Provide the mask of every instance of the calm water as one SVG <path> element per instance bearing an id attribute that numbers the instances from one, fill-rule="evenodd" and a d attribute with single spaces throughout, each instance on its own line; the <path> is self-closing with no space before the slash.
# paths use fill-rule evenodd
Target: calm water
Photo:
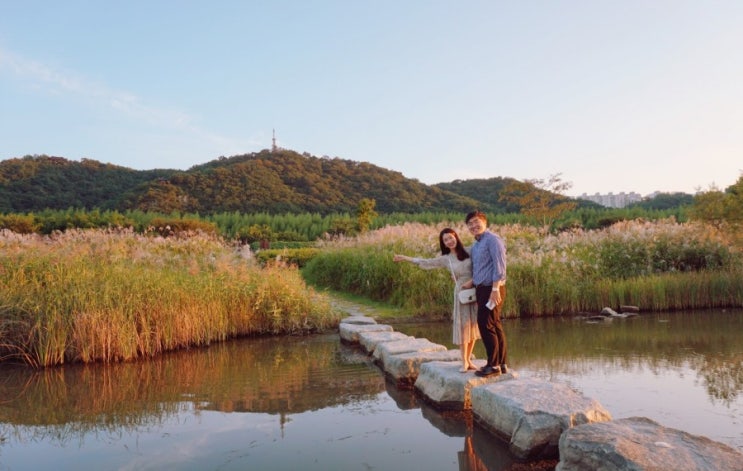
<path id="1" fill-rule="evenodd" d="M 149 362 L 102 366 L 71 366 L 38 372 L 18 367 L 0 366 L 0 470 L 79 469 L 111 470 L 146 469 L 201 470 L 308 470 L 482 469 L 506 470 L 514 463 L 505 445 L 473 424 L 469 414 L 437 412 L 420 401 L 413 392 L 399 390 L 385 381 L 381 372 L 358 349 L 340 344 L 337 334 L 306 337 L 240 340 L 200 350 L 171 354 Z M 569 319 L 506 320 L 512 368 L 522 374 L 566 383 L 601 402 L 615 417 L 646 416 L 664 425 L 711 438 L 743 451 L 743 311 L 655 314 L 597 324 Z M 450 326 L 439 324 L 394 325 L 397 330 L 450 346 Z M 482 345 L 476 353 L 482 359 Z"/>

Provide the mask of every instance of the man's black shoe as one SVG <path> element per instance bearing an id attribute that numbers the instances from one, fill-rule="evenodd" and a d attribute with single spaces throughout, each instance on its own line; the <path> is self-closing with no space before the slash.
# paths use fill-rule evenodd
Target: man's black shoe
<path id="1" fill-rule="evenodd" d="M 499 367 L 493 367 L 488 365 L 475 372 L 475 375 L 481 377 L 487 377 L 501 374 L 501 371 Z"/>
<path id="2" fill-rule="evenodd" d="M 507 374 L 508 370 L 507 366 L 506 364 L 502 364 L 501 366 L 500 364 L 500 370 L 502 374 Z"/>

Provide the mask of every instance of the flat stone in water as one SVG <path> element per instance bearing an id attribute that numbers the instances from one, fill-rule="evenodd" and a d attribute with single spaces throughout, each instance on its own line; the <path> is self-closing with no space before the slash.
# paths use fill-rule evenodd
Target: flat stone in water
<path id="1" fill-rule="evenodd" d="M 513 381 L 500 381 L 473 388 L 471 394 L 473 416 L 482 425 L 496 434 L 510 441 L 511 452 L 522 458 L 547 457 L 557 457 L 560 435 L 566 430 L 577 425 L 593 422 L 611 420 L 611 415 L 598 401 L 584 396 L 564 384 L 551 382 L 530 378 L 521 378 Z"/>
<path id="2" fill-rule="evenodd" d="M 396 341 L 414 338 L 402 333 L 394 331 L 374 331 L 372 332 L 362 332 L 358 334 L 360 344 L 368 354 L 372 354 L 380 344 L 392 341 Z"/>
<path id="3" fill-rule="evenodd" d="M 697 436 L 675 429 L 664 427 L 646 417 L 635 417 L 611 421 L 577 426 L 566 431 L 562 436 L 559 443 L 560 460 L 556 471 L 637 470 L 697 470 L 702 471 L 743 470 L 743 454 L 728 446 L 701 436 Z"/>
<path id="4" fill-rule="evenodd" d="M 361 315 L 352 315 L 341 319 L 340 323 L 346 323 L 360 325 L 366 325 L 377 324 L 376 320 L 370 317 Z"/>
<path id="5" fill-rule="evenodd" d="M 455 362 L 445 362 L 437 361 L 421 365 L 420 371 L 415 383 L 415 387 L 422 395 L 426 401 L 432 404 L 435 408 L 443 410 L 471 410 L 471 390 L 475 387 L 494 382 L 518 377 L 517 373 L 511 372 L 505 375 L 482 377 L 475 376 L 474 371 L 460 372 L 461 362 L 458 355 Z M 485 360 L 475 360 L 476 366 L 480 367 L 485 365 Z M 455 351 L 459 356 L 459 351 Z"/>
<path id="6" fill-rule="evenodd" d="M 421 352 L 444 351 L 448 350 L 446 346 L 434 343 L 427 339 L 425 339 L 410 337 L 412 338 L 395 341 L 387 342 L 377 345 L 372 355 L 375 361 L 384 366 L 387 356 L 411 352 Z"/>
<path id="7" fill-rule="evenodd" d="M 461 363 L 459 350 L 435 350 L 437 351 L 411 352 L 386 356 L 384 371 L 396 384 L 398 388 L 412 388 L 420 374 L 421 366 L 430 362 L 442 362 L 446 364 L 454 364 L 458 368 Z"/>
<path id="8" fill-rule="evenodd" d="M 359 334 L 363 332 L 392 332 L 393 330 L 392 326 L 381 324 L 363 324 L 359 325 L 346 322 L 346 323 L 339 323 L 339 334 L 342 342 L 355 344 L 359 343 Z"/>

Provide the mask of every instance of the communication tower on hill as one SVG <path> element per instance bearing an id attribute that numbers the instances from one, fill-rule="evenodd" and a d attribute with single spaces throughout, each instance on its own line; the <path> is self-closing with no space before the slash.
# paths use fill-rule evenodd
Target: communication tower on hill
<path id="1" fill-rule="evenodd" d="M 273 129 L 272 146 L 271 152 L 274 153 L 276 152 L 278 148 L 276 144 L 275 129 Z"/>

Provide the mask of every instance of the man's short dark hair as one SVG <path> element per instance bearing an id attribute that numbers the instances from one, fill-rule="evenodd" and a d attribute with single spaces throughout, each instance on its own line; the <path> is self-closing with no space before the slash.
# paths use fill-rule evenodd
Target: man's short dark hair
<path id="1" fill-rule="evenodd" d="M 487 224 L 487 219 L 486 214 L 478 210 L 475 211 L 472 211 L 467 214 L 465 219 L 465 223 L 468 223 L 471 219 L 475 218 L 479 218 L 486 222 Z"/>

